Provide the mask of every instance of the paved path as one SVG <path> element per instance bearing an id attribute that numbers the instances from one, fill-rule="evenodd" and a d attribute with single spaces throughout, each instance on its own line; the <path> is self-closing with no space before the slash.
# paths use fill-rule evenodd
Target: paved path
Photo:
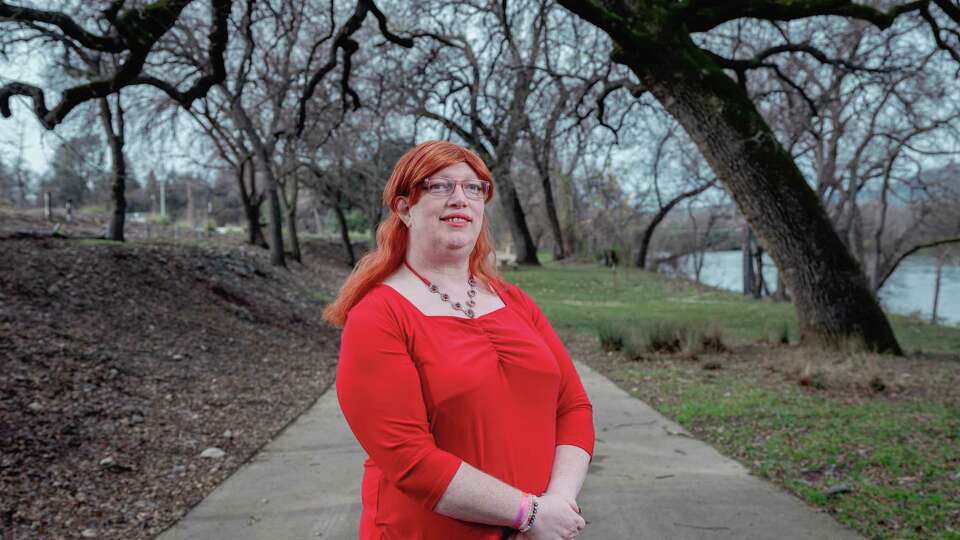
<path id="1" fill-rule="evenodd" d="M 838 540 L 862 538 L 830 518 L 764 481 L 749 475 L 743 466 L 724 457 L 707 444 L 680 434 L 684 430 L 582 363 L 576 364 L 594 408 L 597 441 L 592 466 L 578 501 L 589 524 L 579 539 L 645 539 L 656 540 L 719 539 Z M 346 425 L 332 387 L 315 405 L 173 527 L 160 536 L 159 540 L 231 540 L 356 539 L 360 508 L 359 486 L 364 454 Z"/>

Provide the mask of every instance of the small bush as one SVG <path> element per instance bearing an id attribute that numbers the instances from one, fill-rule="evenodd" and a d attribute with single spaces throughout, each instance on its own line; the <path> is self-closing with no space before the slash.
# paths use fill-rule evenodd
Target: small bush
<path id="1" fill-rule="evenodd" d="M 626 333 L 622 327 L 611 324 L 602 324 L 598 329 L 598 335 L 601 347 L 606 352 L 619 351 L 623 349 L 625 340 L 624 337 Z"/>
<path id="2" fill-rule="evenodd" d="M 645 354 L 649 352 L 649 347 L 642 334 L 635 331 L 628 335 L 623 344 L 623 352 L 626 357 L 632 360 L 637 360 L 642 359 Z"/>
<path id="3" fill-rule="evenodd" d="M 684 325 L 671 321 L 659 321 L 649 326 L 639 330 L 640 342 L 645 343 L 646 352 L 664 353 L 671 354 L 684 350 L 685 343 L 687 343 L 689 336 L 688 328 Z"/>
<path id="4" fill-rule="evenodd" d="M 707 330 L 701 337 L 701 352 L 712 353 L 721 353 L 729 350 L 725 343 L 723 328 L 718 324 L 712 323 Z"/>
<path id="5" fill-rule="evenodd" d="M 682 354 L 694 360 L 697 354 L 704 353 L 726 352 L 728 349 L 724 341 L 722 328 L 715 324 L 708 326 L 705 332 L 703 323 L 670 321 L 655 321 L 635 328 L 626 333 L 618 332 L 614 334 L 625 355 L 632 359 L 638 359 L 647 354 Z"/>

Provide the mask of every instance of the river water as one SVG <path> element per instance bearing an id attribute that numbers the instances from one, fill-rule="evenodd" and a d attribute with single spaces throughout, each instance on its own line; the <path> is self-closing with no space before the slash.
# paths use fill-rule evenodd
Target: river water
<path id="1" fill-rule="evenodd" d="M 932 257 L 918 255 L 906 258 L 880 291 L 880 302 L 886 310 L 901 314 L 918 314 L 928 321 L 932 312 L 937 260 Z M 708 285 L 735 291 L 742 290 L 741 251 L 706 252 L 700 281 Z M 960 326 L 960 265 L 943 265 L 938 315 L 943 323 L 953 326 Z M 764 255 L 764 279 L 771 288 L 775 288 L 777 271 L 772 261 Z M 681 271 L 688 277 L 694 277 L 692 257 L 687 257 L 681 264 Z"/>

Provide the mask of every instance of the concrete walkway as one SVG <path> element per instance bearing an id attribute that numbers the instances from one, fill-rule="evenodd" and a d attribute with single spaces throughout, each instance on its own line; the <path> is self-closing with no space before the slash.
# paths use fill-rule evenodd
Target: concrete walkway
<path id="1" fill-rule="evenodd" d="M 857 539 L 862 537 L 768 483 L 749 475 L 743 466 L 724 457 L 707 444 L 684 435 L 682 429 L 583 364 L 576 364 L 594 408 L 597 441 L 592 466 L 578 501 L 588 524 L 580 539 L 779 539 Z M 159 539 L 164 540 L 219 540 L 356 539 L 360 508 L 360 480 L 364 455 L 340 413 L 333 386 L 315 405 Z"/>

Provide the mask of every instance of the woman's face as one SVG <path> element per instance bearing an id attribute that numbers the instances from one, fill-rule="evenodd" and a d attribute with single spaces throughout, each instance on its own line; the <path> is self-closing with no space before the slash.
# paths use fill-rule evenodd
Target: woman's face
<path id="1" fill-rule="evenodd" d="M 409 228 L 411 243 L 432 249 L 443 248 L 450 250 L 460 250 L 465 248 L 468 253 L 472 250 L 480 233 L 484 217 L 484 199 L 469 198 L 464 190 L 465 184 L 456 185 L 452 193 L 447 196 L 437 196 L 427 192 L 423 183 L 414 188 L 421 190 L 418 201 L 411 207 L 407 207 L 405 202 L 398 205 L 398 212 Z M 478 177 L 472 168 L 463 161 L 444 168 L 430 175 L 430 179 L 443 178 L 452 181 L 476 181 Z"/>

